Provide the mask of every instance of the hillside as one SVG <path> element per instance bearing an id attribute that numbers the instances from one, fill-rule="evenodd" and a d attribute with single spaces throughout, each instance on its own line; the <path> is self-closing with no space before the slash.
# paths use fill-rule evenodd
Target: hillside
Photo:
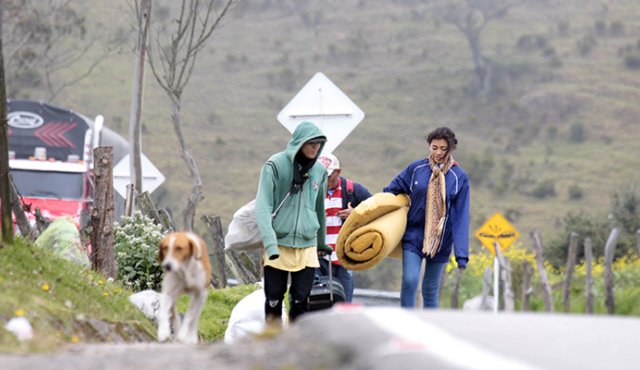
<path id="1" fill-rule="evenodd" d="M 343 173 L 377 192 L 409 162 L 426 154 L 425 133 L 444 124 L 456 130 L 460 143 L 456 158 L 472 177 L 472 232 L 496 211 L 507 214 L 528 244 L 527 232 L 540 228 L 545 236 L 558 232 L 568 211 L 606 218 L 612 192 L 640 181 L 638 171 L 640 99 L 640 70 L 632 63 L 640 51 L 639 3 L 633 0 L 607 1 L 602 0 L 528 1 L 512 8 L 503 16 L 488 22 L 479 37 L 485 55 L 494 61 L 494 90 L 489 94 L 474 93 L 474 67 L 466 37 L 440 15 L 441 2 L 368 0 L 321 1 L 253 0 L 238 3 L 199 58 L 191 83 L 184 93 L 182 110 L 185 138 L 200 168 L 206 197 L 199 208 L 199 214 L 220 214 L 226 226 L 235 210 L 254 197 L 260 167 L 269 155 L 284 148 L 290 134 L 276 121 L 276 115 L 315 72 L 322 71 L 367 113 L 365 119 L 335 152 L 344 166 Z M 170 121 L 169 102 L 148 72 L 144 104 L 143 151 L 167 177 L 167 182 L 155 195 L 162 206 L 169 206 L 177 220 L 191 186 Z M 56 103 L 90 115 L 105 114 L 107 125 L 127 136 L 134 56 L 126 49 L 102 63 L 89 78 L 64 93 Z M 127 6 L 88 1 L 86 16 L 110 27 L 130 27 L 133 18 Z M 165 21 L 168 0 L 155 2 L 152 20 Z"/>

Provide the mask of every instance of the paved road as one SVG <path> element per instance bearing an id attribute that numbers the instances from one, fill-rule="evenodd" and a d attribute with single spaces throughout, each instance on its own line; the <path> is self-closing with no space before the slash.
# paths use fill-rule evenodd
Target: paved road
<path id="1" fill-rule="evenodd" d="M 23 369 L 88 369 L 92 370 L 113 369 L 250 369 L 254 370 L 287 369 L 508 369 L 638 369 L 637 340 L 640 330 L 640 319 L 620 317 L 532 314 L 474 313 L 459 311 L 412 311 L 391 307 L 340 306 L 322 313 L 309 314 L 279 336 L 248 340 L 232 345 L 219 343 L 194 346 L 148 343 L 126 344 L 82 345 L 56 354 L 24 356 L 8 355 L 0 356 L 0 368 L 4 370 Z"/>

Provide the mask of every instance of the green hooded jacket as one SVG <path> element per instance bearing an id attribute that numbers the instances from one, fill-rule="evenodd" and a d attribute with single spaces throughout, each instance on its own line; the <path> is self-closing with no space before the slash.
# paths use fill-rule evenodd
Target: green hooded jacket
<path id="1" fill-rule="evenodd" d="M 279 257 L 278 245 L 290 247 L 301 248 L 317 246 L 321 249 L 326 248 L 325 238 L 326 234 L 324 201 L 326 190 L 327 171 L 323 165 L 316 161 L 308 171 L 308 177 L 298 193 L 288 195 L 291 188 L 293 178 L 294 160 L 296 155 L 301 149 L 305 142 L 315 138 L 326 138 L 320 129 L 311 122 L 306 121 L 299 124 L 292 136 L 285 151 L 272 155 L 261 170 L 255 205 L 256 220 L 263 239 L 263 244 L 269 259 L 274 259 Z M 319 156 L 325 144 L 323 142 L 317 156 Z M 280 205 L 279 211 L 274 218 L 273 214 Z"/>

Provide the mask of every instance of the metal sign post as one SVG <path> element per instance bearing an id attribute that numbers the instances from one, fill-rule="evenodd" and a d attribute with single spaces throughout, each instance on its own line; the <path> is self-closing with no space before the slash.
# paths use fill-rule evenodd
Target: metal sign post
<path id="1" fill-rule="evenodd" d="M 483 246 L 490 250 L 494 256 L 494 265 L 493 274 L 494 272 L 493 287 L 494 313 L 498 313 L 499 299 L 499 283 L 500 265 L 496 249 L 499 248 L 500 252 L 505 250 L 518 238 L 520 234 L 502 214 L 496 213 L 490 218 L 476 231 L 475 236 L 479 239 Z"/>
<path id="2" fill-rule="evenodd" d="M 493 283 L 493 299 L 494 303 L 493 306 L 493 310 L 494 314 L 498 314 L 499 300 L 499 279 L 500 267 L 498 258 L 496 253 L 494 256 Z M 499 248 L 499 243 L 495 242 L 494 248 Z"/>

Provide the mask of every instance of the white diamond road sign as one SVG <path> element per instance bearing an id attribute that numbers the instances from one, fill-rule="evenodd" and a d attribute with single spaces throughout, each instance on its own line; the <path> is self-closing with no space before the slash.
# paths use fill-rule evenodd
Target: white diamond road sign
<path id="1" fill-rule="evenodd" d="M 142 178 L 142 192 L 147 190 L 150 194 L 160 185 L 164 182 L 165 178 L 163 174 L 156 168 L 144 154 L 141 154 Z M 124 198 L 126 198 L 126 186 L 131 183 L 130 168 L 129 160 L 130 156 L 128 154 L 116 164 L 113 169 L 113 185 L 115 190 Z"/>
<path id="2" fill-rule="evenodd" d="M 280 112 L 276 118 L 291 134 L 302 121 L 310 121 L 317 125 L 328 138 L 322 153 L 331 153 L 363 119 L 365 115 L 363 111 L 344 94 L 337 86 L 322 73 L 318 71 Z"/>

